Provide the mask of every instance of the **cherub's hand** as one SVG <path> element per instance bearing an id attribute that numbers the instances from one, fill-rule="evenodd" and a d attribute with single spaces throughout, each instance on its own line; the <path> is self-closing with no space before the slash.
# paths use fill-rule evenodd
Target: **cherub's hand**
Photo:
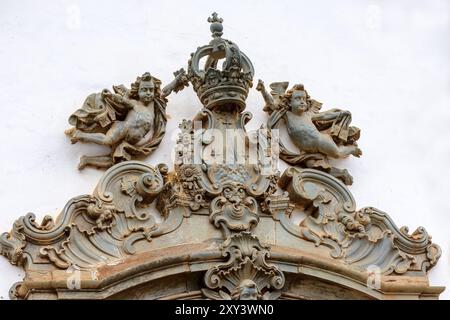
<path id="1" fill-rule="evenodd" d="M 264 89 L 264 82 L 260 79 L 259 78 L 258 83 L 256 87 L 256 90 L 261 91 L 265 90 Z"/>
<path id="2" fill-rule="evenodd" d="M 170 88 L 170 90 L 174 90 L 175 92 L 179 92 L 187 86 L 189 81 L 185 71 L 182 67 L 181 69 L 177 71 L 174 73 L 175 79 L 169 86 Z M 170 92 L 167 94 L 168 95 Z"/>

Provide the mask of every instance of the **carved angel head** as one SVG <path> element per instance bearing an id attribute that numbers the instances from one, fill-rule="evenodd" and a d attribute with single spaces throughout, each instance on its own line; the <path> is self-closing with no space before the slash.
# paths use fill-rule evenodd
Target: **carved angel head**
<path id="1" fill-rule="evenodd" d="M 147 72 L 140 77 L 138 77 L 136 81 L 132 84 L 131 83 L 131 88 L 129 97 L 136 100 L 142 101 L 146 105 L 153 101 L 153 99 L 161 97 L 161 81 L 155 77 L 151 76 L 151 74 Z"/>
<path id="2" fill-rule="evenodd" d="M 231 296 L 232 300 L 259 300 L 261 299 L 261 295 L 255 282 L 249 279 L 244 279 L 240 284 L 232 293 Z"/>
<path id="3" fill-rule="evenodd" d="M 281 103 L 294 113 L 299 114 L 304 113 L 302 112 L 308 111 L 310 104 L 310 97 L 302 84 L 295 85 L 283 95 L 281 99 Z"/>

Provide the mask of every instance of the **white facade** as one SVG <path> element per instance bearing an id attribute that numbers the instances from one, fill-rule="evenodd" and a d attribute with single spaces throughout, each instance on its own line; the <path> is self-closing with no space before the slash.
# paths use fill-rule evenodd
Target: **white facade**
<path id="1" fill-rule="evenodd" d="M 251 59 L 256 69 L 255 84 L 259 78 L 268 83 L 287 80 L 293 83 L 303 83 L 313 98 L 324 103 L 324 109 L 336 107 L 351 110 L 354 124 L 363 130 L 359 144 L 364 153 L 362 158 L 340 161 L 339 166 L 348 169 L 354 177 L 354 185 L 350 187 L 359 207 L 373 206 L 389 213 L 398 226 L 408 225 L 411 232 L 423 225 L 443 251 L 439 264 L 429 272 L 430 284 L 448 286 L 441 298 L 450 299 L 450 200 L 450 126 L 449 1 L 439 1 L 228 1 L 219 3 L 208 1 L 60 1 L 49 4 L 35 1 L 3 0 L 0 4 L 0 147 L 0 232 L 8 231 L 19 216 L 33 211 L 40 220 L 46 214 L 56 215 L 70 198 L 91 192 L 102 174 L 99 170 L 89 169 L 79 172 L 76 167 L 81 154 L 101 154 L 101 147 L 78 144 L 73 146 L 63 132 L 68 128 L 67 117 L 80 106 L 88 94 L 122 83 L 128 85 L 147 70 L 167 84 L 172 78 L 172 73 L 182 67 L 186 68 L 190 53 L 210 41 L 209 25 L 205 19 L 215 10 L 224 20 L 224 37 L 234 41 Z M 167 110 L 170 117 L 165 138 L 157 151 L 145 161 L 154 164 L 172 162 L 171 154 L 179 123 L 194 116 L 201 106 L 191 87 L 178 94 L 170 96 Z M 0 299 L 7 299 L 9 287 L 23 277 L 21 270 L 0 258 Z M 252 88 L 246 108 L 255 115 L 247 127 L 255 130 L 267 119 L 262 110 L 264 102 L 256 90 Z"/>

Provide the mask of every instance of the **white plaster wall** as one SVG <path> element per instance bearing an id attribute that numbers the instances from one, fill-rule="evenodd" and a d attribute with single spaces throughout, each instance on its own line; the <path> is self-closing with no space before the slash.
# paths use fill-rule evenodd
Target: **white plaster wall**
<path id="1" fill-rule="evenodd" d="M 354 124 L 362 128 L 361 147 L 364 153 L 362 158 L 343 161 L 341 165 L 348 168 L 356 179 L 351 189 L 359 206 L 371 205 L 388 212 L 399 226 L 408 225 L 411 231 L 423 225 L 444 251 L 440 262 L 430 273 L 431 284 L 450 286 L 450 201 L 450 134 L 449 1 L 220 1 L 56 1 L 52 2 L 1 0 L 0 8 L 0 231 L 9 231 L 15 219 L 31 211 L 41 218 L 46 214 L 56 215 L 71 197 L 91 192 L 103 172 L 89 169 L 81 173 L 75 168 L 81 153 L 100 153 L 98 146 L 71 145 L 62 132 L 68 127 L 67 118 L 84 100 L 88 94 L 121 82 L 127 85 L 144 72 L 149 71 L 167 83 L 176 69 L 186 66 L 190 53 L 210 40 L 209 24 L 205 20 L 215 10 L 224 18 L 225 37 L 235 41 L 251 59 L 256 69 L 256 79 L 261 78 L 267 83 L 286 80 L 304 83 L 312 96 L 325 104 L 324 108 L 338 107 L 352 110 Z M 161 147 L 147 160 L 151 163 L 170 162 L 175 129 L 183 118 L 191 118 L 200 106 L 195 94 L 189 89 L 170 97 L 168 130 Z M 6 299 L 11 285 L 23 276 L 22 271 L 0 258 L 0 299 Z M 255 115 L 248 127 L 256 128 L 265 121 L 260 95 L 253 89 L 248 100 L 248 109 Z M 441 297 L 450 298 L 450 288 Z"/>

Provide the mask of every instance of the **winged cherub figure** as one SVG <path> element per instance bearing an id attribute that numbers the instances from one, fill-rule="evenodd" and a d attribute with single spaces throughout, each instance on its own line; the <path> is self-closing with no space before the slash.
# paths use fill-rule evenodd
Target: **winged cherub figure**
<path id="1" fill-rule="evenodd" d="M 360 136 L 360 129 L 350 125 L 351 119 L 351 112 L 338 109 L 332 109 L 324 112 L 320 112 L 322 104 L 310 98 L 303 85 L 295 85 L 287 91 L 289 82 L 279 82 L 269 85 L 273 92 L 269 94 L 266 90 L 263 83 L 260 79 L 256 90 L 261 92 L 266 103 L 264 109 L 270 116 L 268 122 L 268 128 L 277 128 L 281 119 L 285 121 L 288 133 L 293 143 L 299 150 L 301 154 L 290 152 L 280 141 L 280 158 L 291 164 L 325 171 L 340 179 L 347 184 L 352 184 L 352 178 L 346 170 L 342 170 L 332 167 L 329 162 L 329 158 L 340 159 L 350 156 L 360 157 L 363 153 L 358 147 L 356 142 Z"/>
<path id="2" fill-rule="evenodd" d="M 173 91 L 177 92 L 185 87 L 187 81 L 185 73 L 183 69 L 175 73 L 175 79 L 161 90 L 161 81 L 154 77 L 149 73 L 145 73 L 134 82 L 129 90 L 122 85 L 113 87 L 114 93 L 106 89 L 99 93 L 95 93 L 88 96 L 82 107 L 70 116 L 69 122 L 73 127 L 65 131 L 66 135 L 70 138 L 72 143 L 82 142 L 93 143 L 111 147 L 110 154 L 98 156 L 82 156 L 79 165 L 80 170 L 88 166 L 103 168 L 108 168 L 117 163 L 148 155 L 159 146 L 164 135 L 167 120 L 165 110 L 167 102 L 166 97 Z"/>

